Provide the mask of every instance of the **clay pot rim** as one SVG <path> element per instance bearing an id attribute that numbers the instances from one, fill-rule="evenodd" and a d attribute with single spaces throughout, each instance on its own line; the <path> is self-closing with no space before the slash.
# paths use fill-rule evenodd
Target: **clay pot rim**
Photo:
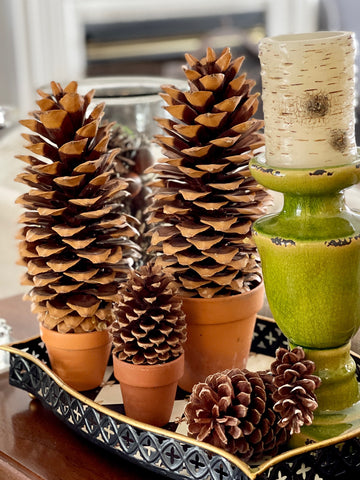
<path id="1" fill-rule="evenodd" d="M 114 374 L 118 381 L 131 385 L 141 387 L 153 387 L 155 383 L 159 387 L 167 385 L 176 381 L 183 375 L 184 367 L 184 352 L 179 357 L 169 362 L 152 365 L 137 365 L 121 360 L 113 353 L 113 357 Z M 140 375 L 142 378 L 138 379 Z"/>
<path id="2" fill-rule="evenodd" d="M 177 297 L 182 300 L 183 310 L 186 315 L 186 320 L 188 324 L 195 325 L 225 325 L 244 320 L 256 314 L 261 309 L 263 304 L 265 289 L 263 281 L 253 289 L 247 292 L 231 296 L 220 296 L 211 298 Z"/>
<path id="3" fill-rule="evenodd" d="M 246 292 L 233 295 L 226 296 L 222 295 L 216 296 L 210 298 L 196 297 L 190 297 L 178 295 L 178 298 L 180 298 L 184 301 L 198 303 L 205 301 L 216 304 L 221 303 L 225 301 L 228 302 L 235 301 L 237 302 L 240 297 L 243 298 L 248 297 L 247 300 L 252 296 L 257 294 L 260 290 L 264 289 L 264 282 L 262 278 L 262 281 L 254 288 Z"/>
<path id="4" fill-rule="evenodd" d="M 40 335 L 45 344 L 50 343 L 59 348 L 66 350 L 72 350 L 79 347 L 84 350 L 93 348 L 97 348 L 112 342 L 111 341 L 111 337 L 108 330 L 96 331 L 80 333 L 63 333 L 53 330 L 48 329 L 41 324 L 40 325 Z"/>

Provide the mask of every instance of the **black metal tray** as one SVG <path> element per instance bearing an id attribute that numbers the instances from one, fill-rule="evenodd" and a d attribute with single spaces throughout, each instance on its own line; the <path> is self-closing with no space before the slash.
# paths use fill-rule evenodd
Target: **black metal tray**
<path id="1" fill-rule="evenodd" d="M 187 437 L 181 418 L 187 395 L 179 389 L 175 405 L 174 416 L 166 427 L 159 428 L 136 421 L 124 415 L 120 389 L 112 374 L 112 367 L 109 363 L 104 384 L 95 390 L 79 393 L 71 388 L 52 372 L 45 347 L 40 338 L 36 337 L 25 341 L 0 348 L 10 352 L 10 362 L 9 379 L 10 384 L 26 391 L 38 399 L 67 425 L 96 445 L 153 471 L 175 479 L 216 480 L 251 480 L 255 479 L 284 480 L 319 480 L 333 478 L 340 479 L 359 478 L 360 470 L 360 429 L 334 438 L 284 452 L 257 465 L 249 465 L 223 450 Z M 278 346 L 286 346 L 286 340 L 273 320 L 259 316 L 256 323 L 252 347 L 252 358 L 268 356 L 271 361 Z M 354 355 L 358 371 L 360 371 L 360 358 Z M 108 396 L 108 390 L 116 390 L 117 394 Z"/>

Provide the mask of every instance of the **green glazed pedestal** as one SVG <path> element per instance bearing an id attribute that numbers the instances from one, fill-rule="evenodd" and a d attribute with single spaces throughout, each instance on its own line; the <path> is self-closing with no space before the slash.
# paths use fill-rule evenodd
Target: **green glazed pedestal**
<path id="1" fill-rule="evenodd" d="M 360 215 L 348 209 L 344 199 L 344 189 L 357 183 L 360 178 L 360 160 L 348 165 L 319 169 L 288 169 L 268 166 L 263 155 L 251 161 L 251 173 L 258 182 L 266 187 L 284 193 L 284 206 L 280 213 L 264 216 L 255 222 L 253 232 L 262 263 L 265 287 L 269 305 L 275 320 L 293 347 L 297 345 L 304 347 L 307 357 L 316 363 L 316 373 L 323 381 L 317 392 L 319 406 L 312 426 L 303 428 L 301 435 L 294 439 L 295 444 L 301 444 L 310 439 L 318 440 L 332 437 L 360 424 L 360 402 L 359 387 L 355 374 L 355 364 L 350 355 L 350 342 L 360 325 Z"/>

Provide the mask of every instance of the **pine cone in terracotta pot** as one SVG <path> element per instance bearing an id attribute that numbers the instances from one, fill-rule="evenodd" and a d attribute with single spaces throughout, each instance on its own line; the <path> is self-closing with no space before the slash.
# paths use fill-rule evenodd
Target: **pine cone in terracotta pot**
<path id="1" fill-rule="evenodd" d="M 94 91 L 81 96 L 77 91 L 77 82 L 72 82 L 63 89 L 58 83 L 51 82 L 52 93 L 38 92 L 42 98 L 37 102 L 39 109 L 30 113 L 33 118 L 19 122 L 34 133 L 22 135 L 28 142 L 27 148 L 32 155 L 21 155 L 17 157 L 26 163 L 24 171 L 17 176 L 16 180 L 27 185 L 30 189 L 16 201 L 27 210 L 18 221 L 24 225 L 19 234 L 19 248 L 22 264 L 28 268 L 22 282 L 31 287 L 28 297 L 32 302 L 33 310 L 45 328 L 62 332 L 87 332 L 106 329 L 110 321 L 112 303 L 117 297 L 119 283 L 125 280 L 128 271 L 138 256 L 138 247 L 131 239 L 138 234 L 132 218 L 124 212 L 122 202 L 126 194 L 127 182 L 123 179 L 115 177 L 112 164 L 116 150 L 108 152 L 109 126 L 101 126 L 104 104 L 97 105 L 92 111 L 88 110 Z"/>
<path id="2" fill-rule="evenodd" d="M 173 284 L 173 277 L 163 272 L 159 266 L 148 264 L 137 270 L 130 271 L 128 280 L 120 290 L 120 300 L 115 306 L 113 312 L 113 322 L 110 329 L 113 339 L 114 349 L 113 353 L 121 360 L 129 363 L 150 365 L 168 362 L 180 356 L 183 352 L 183 344 L 186 338 L 186 331 L 185 316 L 181 308 L 182 302 L 176 295 L 176 290 Z"/>
<path id="3" fill-rule="evenodd" d="M 264 214 L 270 198 L 263 187 L 252 178 L 249 169 L 249 161 L 259 147 L 264 145 L 263 136 L 259 131 L 263 126 L 263 121 L 253 118 L 258 106 L 258 93 L 251 94 L 255 82 L 246 78 L 246 74 L 238 75 L 244 57 L 232 59 L 230 51 L 227 47 L 218 55 L 209 47 L 205 57 L 200 60 L 189 54 L 185 55 L 188 65 L 184 70 L 189 86 L 189 91 L 182 91 L 171 85 L 164 85 L 162 97 L 167 104 L 165 108 L 172 118 L 157 119 L 165 134 L 155 137 L 165 156 L 149 170 L 158 176 L 153 185 L 153 200 L 149 209 L 151 213 L 149 221 L 154 224 L 152 239 L 152 248 L 158 255 L 157 261 L 175 276 L 181 295 L 210 298 L 216 295 L 235 294 L 251 290 L 261 282 L 261 270 L 256 247 L 251 235 L 251 227 L 254 220 Z"/>
<path id="4" fill-rule="evenodd" d="M 265 456 L 275 456 L 281 446 L 285 444 L 293 433 L 298 433 L 303 424 L 311 424 L 313 417 L 313 411 L 318 407 L 314 391 L 320 384 L 320 379 L 313 374 L 315 367 L 314 362 L 306 359 L 302 349 L 298 347 L 290 352 L 283 348 L 278 350 L 270 372 L 251 372 L 247 370 L 233 369 L 211 375 L 203 383 L 199 383 L 194 386 L 188 403 L 185 409 L 185 417 L 188 424 L 189 435 L 200 441 L 206 442 L 237 455 L 245 461 L 256 461 Z"/>

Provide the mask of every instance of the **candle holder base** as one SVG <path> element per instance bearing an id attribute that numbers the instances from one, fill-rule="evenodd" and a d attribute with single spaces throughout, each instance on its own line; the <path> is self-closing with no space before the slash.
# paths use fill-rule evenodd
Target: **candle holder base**
<path id="1" fill-rule="evenodd" d="M 330 439 L 336 439 L 336 437 L 347 435 L 351 436 L 352 432 L 360 428 L 360 401 L 359 401 L 347 409 L 337 411 L 327 412 L 315 413 L 312 425 L 308 426 L 303 426 L 300 433 L 292 435 L 289 445 L 291 449 Z"/>
<path id="2" fill-rule="evenodd" d="M 318 403 L 318 407 L 314 413 L 314 419 L 311 426 L 303 426 L 300 434 L 293 435 L 290 442 L 290 447 L 294 448 L 312 443 L 334 438 L 360 428 L 360 386 L 356 377 L 356 364 L 350 353 L 350 342 L 337 348 L 316 350 L 304 348 L 306 358 L 313 361 L 316 366 L 316 373 L 322 380 L 322 385 L 316 392 Z"/>
<path id="3" fill-rule="evenodd" d="M 316 367 L 315 374 L 322 379 L 321 387 L 316 390 L 316 394 L 318 403 L 318 407 L 315 413 L 317 415 L 334 415 L 338 412 L 350 408 L 355 405 L 360 401 L 359 385 L 356 375 L 356 365 L 354 360 L 350 354 L 350 341 L 348 343 L 337 348 L 317 349 L 302 347 L 305 353 L 306 359 L 313 361 Z"/>

